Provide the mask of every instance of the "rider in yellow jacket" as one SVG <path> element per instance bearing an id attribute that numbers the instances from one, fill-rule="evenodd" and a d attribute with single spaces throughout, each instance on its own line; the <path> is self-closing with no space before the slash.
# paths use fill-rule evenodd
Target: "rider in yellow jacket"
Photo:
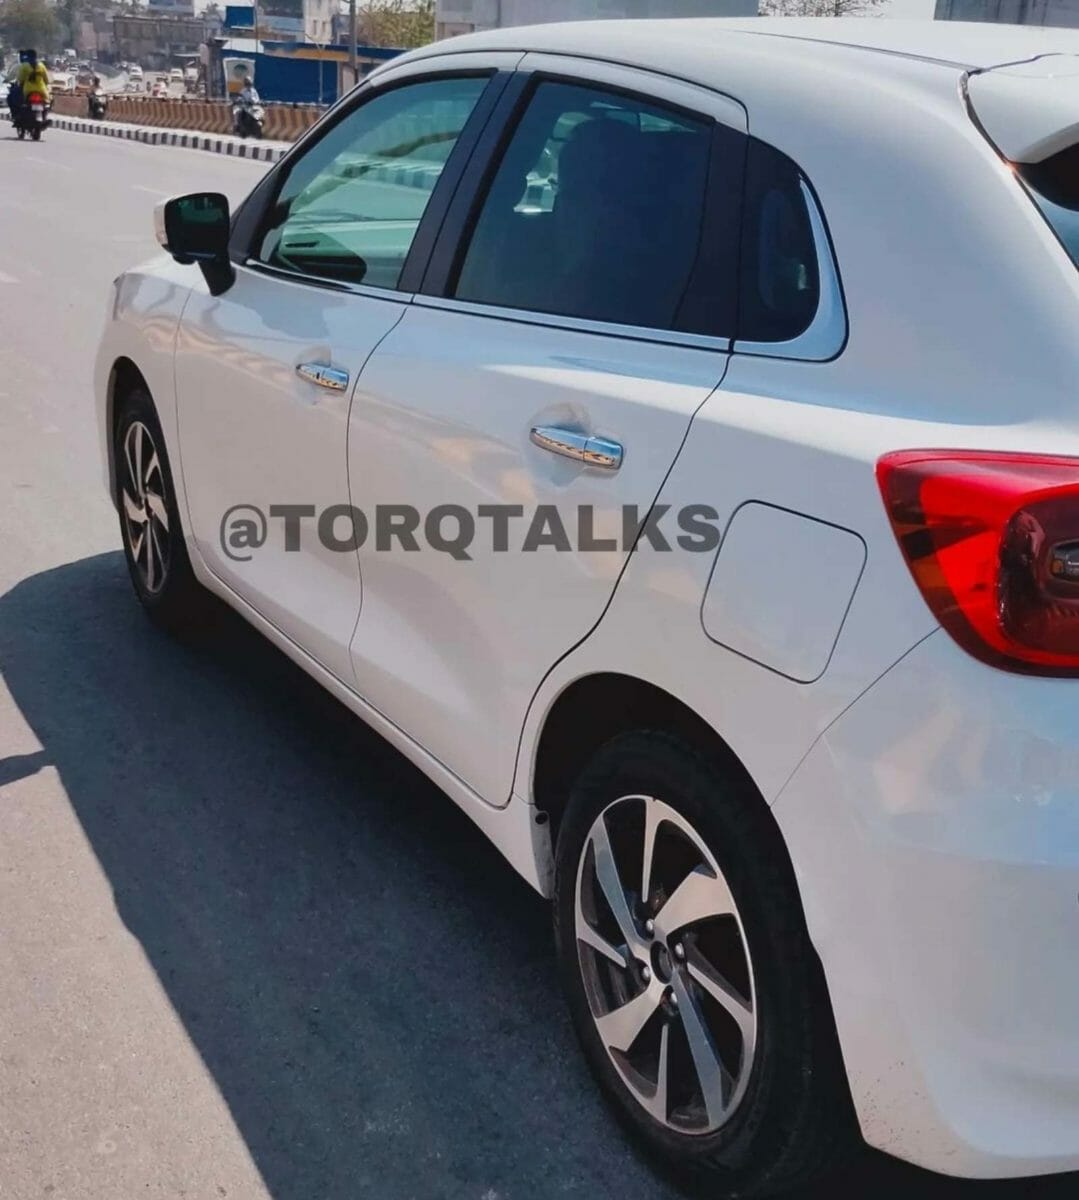
<path id="1" fill-rule="evenodd" d="M 47 104 L 50 100 L 49 81 L 48 72 L 44 64 L 38 58 L 36 51 L 29 50 L 25 61 L 20 64 L 17 80 L 22 92 L 23 101 L 27 102 L 31 93 L 36 92 L 42 94 Z"/>

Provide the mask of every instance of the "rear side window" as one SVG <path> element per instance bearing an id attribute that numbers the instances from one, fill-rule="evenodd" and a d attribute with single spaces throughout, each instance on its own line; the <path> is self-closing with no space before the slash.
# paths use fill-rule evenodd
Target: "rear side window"
<path id="1" fill-rule="evenodd" d="M 1044 216 L 1054 230 L 1075 263 L 1079 266 L 1079 143 L 1038 164 L 1018 165 L 1017 170 Z"/>
<path id="2" fill-rule="evenodd" d="M 747 151 L 746 182 L 740 286 L 739 341 L 772 342 L 789 341 L 807 330 L 816 314 L 820 298 L 819 267 L 803 178 L 795 162 L 770 146 L 751 137 Z"/>
<path id="3" fill-rule="evenodd" d="M 550 81 L 539 84 L 510 140 L 487 193 L 459 269 L 454 295 L 464 301 L 664 330 L 687 329 L 698 323 L 700 307 L 688 298 L 702 236 L 712 143 L 712 122 L 636 98 L 589 86 Z M 694 332 L 730 334 L 730 329 L 696 328 Z"/>

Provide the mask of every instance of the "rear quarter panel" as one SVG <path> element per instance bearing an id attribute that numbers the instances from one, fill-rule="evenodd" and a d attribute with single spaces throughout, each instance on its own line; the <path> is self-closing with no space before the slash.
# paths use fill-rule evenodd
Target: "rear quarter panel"
<path id="1" fill-rule="evenodd" d="M 627 672 L 663 688 L 695 710 L 729 743 L 770 803 L 822 732 L 855 699 L 936 626 L 901 557 L 875 482 L 875 462 L 882 453 L 905 448 L 989 448 L 1079 454 L 1075 386 L 1079 373 L 1079 342 L 1074 333 L 1079 303 L 1079 274 L 1013 174 L 969 119 L 961 98 L 961 71 L 910 61 L 878 81 L 862 70 L 834 71 L 811 105 L 804 104 L 805 79 L 775 78 L 734 93 L 748 106 L 750 131 L 798 161 L 817 193 L 834 248 L 848 313 L 848 339 L 840 355 L 825 363 L 734 354 L 722 385 L 697 414 L 659 503 L 714 506 L 723 529 L 740 505 L 756 500 L 852 531 L 866 543 L 866 563 L 827 669 L 813 682 L 795 682 L 707 639 L 700 614 L 715 556 L 637 549 L 601 623 L 587 640 L 552 667 L 529 712 L 518 761 L 517 790 L 529 795 L 536 740 L 555 697 L 576 678 L 597 671 Z M 788 580 L 791 606 L 799 603 L 799 579 Z"/>

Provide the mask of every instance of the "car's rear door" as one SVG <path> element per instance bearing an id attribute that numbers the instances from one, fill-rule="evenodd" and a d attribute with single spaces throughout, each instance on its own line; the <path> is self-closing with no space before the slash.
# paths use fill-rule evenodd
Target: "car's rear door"
<path id="1" fill-rule="evenodd" d="M 352 684 L 349 644 L 361 603 L 359 563 L 349 543 L 346 441 L 348 411 L 356 380 L 373 349 L 398 322 L 421 275 L 459 170 L 519 55 L 458 55 L 449 67 L 409 64 L 388 73 L 361 94 L 357 103 L 311 137 L 246 203 L 237 218 L 238 262 L 235 283 L 220 296 L 196 287 L 183 315 L 175 357 L 181 455 L 191 527 L 202 559 L 224 583 L 338 677 Z M 344 508 L 346 520 L 319 527 L 318 520 Z M 253 522 L 264 543 L 254 547 L 244 522 Z"/>
<path id="2" fill-rule="evenodd" d="M 677 455 L 694 413 L 725 376 L 732 326 L 746 119 L 742 107 L 715 92 L 646 72 L 565 57 L 528 54 L 503 97 L 504 129 L 493 118 L 455 198 L 420 293 L 374 353 L 363 372 L 350 416 L 349 467 L 353 501 L 370 516 L 380 506 L 412 506 L 415 537 L 371 536 L 360 551 L 365 599 L 351 649 L 360 694 L 493 804 L 508 800 L 518 739 L 528 705 L 546 671 L 599 621 L 631 549 L 636 520 L 648 512 Z M 462 521 L 475 530 L 466 548 L 458 532 Z"/>

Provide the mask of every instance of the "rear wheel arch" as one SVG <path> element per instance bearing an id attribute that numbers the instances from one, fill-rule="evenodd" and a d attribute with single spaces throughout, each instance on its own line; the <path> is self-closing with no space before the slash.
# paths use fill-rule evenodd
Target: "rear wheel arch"
<path id="1" fill-rule="evenodd" d="M 532 798 L 538 810 L 547 814 L 552 826 L 552 838 L 556 837 L 572 783 L 599 749 L 615 737 L 631 731 L 648 730 L 670 734 L 705 754 L 732 777 L 761 793 L 736 753 L 715 729 L 686 704 L 671 693 L 639 677 L 612 672 L 584 675 L 566 686 L 556 698 L 545 716 L 536 744 L 532 776 Z M 761 807 L 768 812 L 767 805 L 761 796 Z"/>

